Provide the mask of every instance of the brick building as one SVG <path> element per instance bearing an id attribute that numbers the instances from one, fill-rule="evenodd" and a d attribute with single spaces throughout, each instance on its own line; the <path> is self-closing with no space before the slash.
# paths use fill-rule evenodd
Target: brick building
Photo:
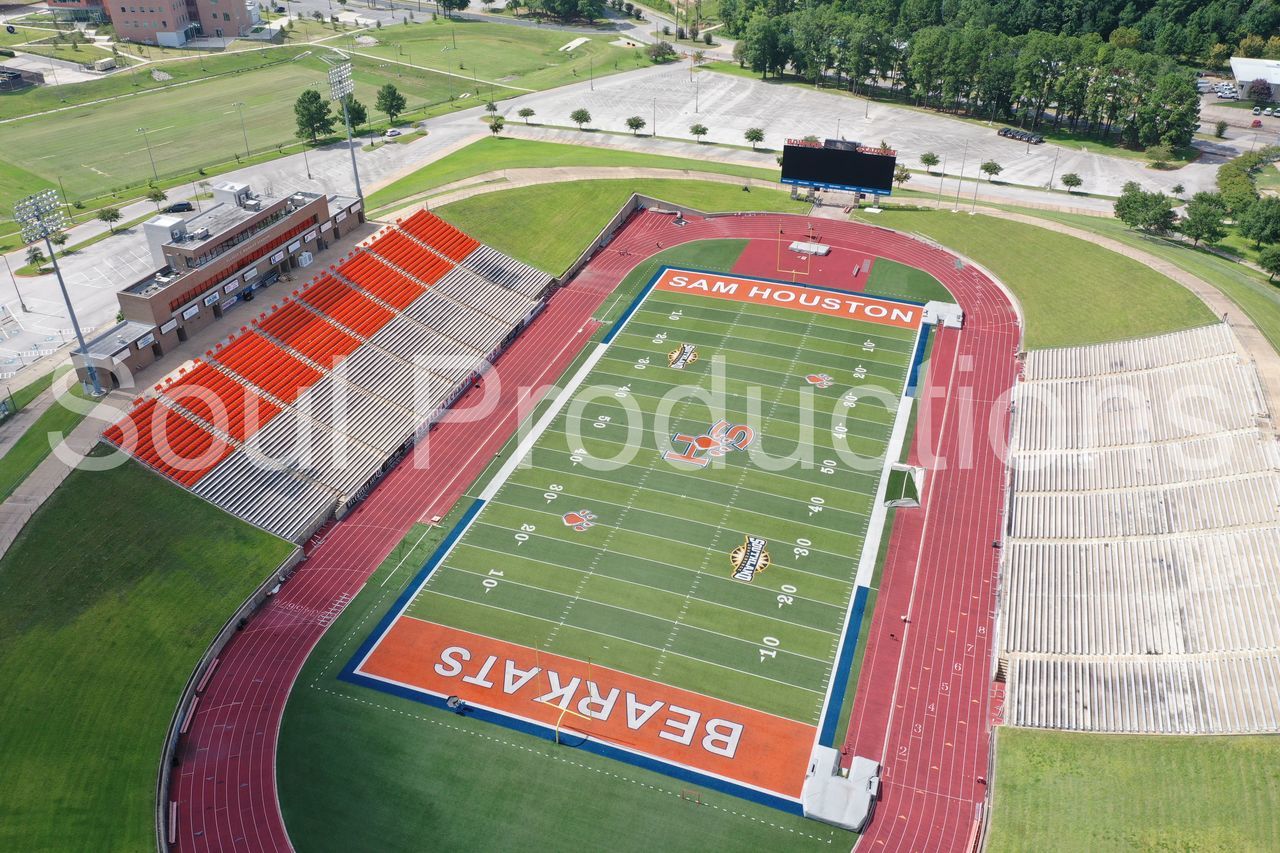
<path id="1" fill-rule="evenodd" d="M 228 182 L 213 186 L 214 203 L 189 219 L 168 215 L 157 215 L 143 225 L 156 270 L 118 293 L 122 322 L 88 342 L 90 358 L 95 367 L 109 375 L 100 377 L 105 386 L 118 383 L 122 375 L 138 371 L 177 348 L 193 334 L 220 320 L 238 304 L 253 301 L 257 293 L 313 263 L 315 256 L 343 234 L 365 221 L 361 203 L 357 198 L 300 192 L 286 197 L 268 197 L 252 192 L 248 185 Z M 72 359 L 83 379 L 87 377 L 81 353 L 75 352 Z"/>
<path id="2" fill-rule="evenodd" d="M 192 37 L 231 38 L 244 36 L 263 23 L 257 3 L 250 0 L 49 0 L 50 7 L 59 18 L 92 23 L 110 22 L 121 39 L 131 41 L 174 47 L 180 46 Z"/>

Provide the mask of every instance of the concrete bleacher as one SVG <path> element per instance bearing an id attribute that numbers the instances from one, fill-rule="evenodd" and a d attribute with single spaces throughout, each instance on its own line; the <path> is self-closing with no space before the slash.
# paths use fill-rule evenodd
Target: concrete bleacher
<path id="1" fill-rule="evenodd" d="M 299 540 L 357 495 L 402 447 L 414 440 L 524 322 L 534 315 L 552 278 L 485 246 L 423 210 L 406 221 L 384 230 L 195 363 L 156 389 L 103 435 L 165 476 L 240 517 L 287 539 Z"/>
<path id="2" fill-rule="evenodd" d="M 1135 341 L 1028 353 L 1014 401 L 1007 536 L 1001 555 L 999 649 L 1008 682 L 1005 720 L 1015 725 L 1104 732 L 1165 733 L 1235 733 L 1280 731 L 1280 461 L 1253 367 L 1242 359 L 1227 325 L 1219 325 Z"/>

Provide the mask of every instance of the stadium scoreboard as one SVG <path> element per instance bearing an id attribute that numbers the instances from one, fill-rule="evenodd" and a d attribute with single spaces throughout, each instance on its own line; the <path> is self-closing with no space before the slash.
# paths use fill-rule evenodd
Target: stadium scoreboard
<path id="1" fill-rule="evenodd" d="M 827 140 L 824 144 L 813 141 L 788 139 L 784 145 L 781 181 L 786 184 L 885 195 L 891 194 L 897 152 L 884 148 L 873 148 L 842 140 Z"/>

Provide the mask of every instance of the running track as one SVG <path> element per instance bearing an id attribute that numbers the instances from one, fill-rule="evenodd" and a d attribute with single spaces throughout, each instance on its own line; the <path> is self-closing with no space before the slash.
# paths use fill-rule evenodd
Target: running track
<path id="1" fill-rule="evenodd" d="M 919 266 L 946 283 L 966 311 L 966 330 L 940 335 L 926 387 L 955 386 L 948 400 L 931 406 L 945 416 L 919 419 L 921 433 L 932 433 L 936 448 L 959 449 L 966 406 L 996 399 L 1012 384 L 1018 331 L 1013 311 L 999 288 L 971 267 L 956 270 L 952 256 L 892 232 L 857 224 L 779 215 L 716 217 L 675 227 L 670 216 L 645 213 L 636 215 L 571 283 L 555 295 L 544 312 L 496 364 L 502 395 L 493 416 L 482 422 L 445 422 L 382 482 L 351 516 L 328 529 L 292 578 L 227 646 L 206 686 L 180 749 L 182 764 L 174 770 L 169 797 L 178 803 L 177 850 L 291 850 L 277 801 L 274 770 L 277 735 L 288 693 L 306 658 L 328 625 L 415 522 L 446 513 L 515 428 L 518 388 L 555 381 L 592 334 L 591 315 L 632 268 L 662 248 L 698 239 L 733 237 L 777 240 L 779 228 L 798 236 L 811 221 L 822 242 Z M 975 443 L 976 465 L 929 472 L 923 511 L 899 513 L 858 691 L 882 701 L 858 701 L 850 741 L 858 754 L 884 757 L 884 793 L 874 823 L 859 843 L 867 850 L 963 850 L 985 790 L 974 779 L 985 774 L 987 759 L 987 669 L 994 600 L 992 541 L 999 526 L 1004 468 L 985 443 Z M 933 684 L 957 662 L 964 670 L 948 678 L 949 699 L 928 705 Z M 909 608 L 912 616 L 903 643 L 899 615 Z"/>

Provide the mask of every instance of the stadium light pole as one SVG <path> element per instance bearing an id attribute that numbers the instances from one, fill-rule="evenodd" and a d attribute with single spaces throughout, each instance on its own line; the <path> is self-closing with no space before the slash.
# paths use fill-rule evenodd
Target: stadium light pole
<path id="1" fill-rule="evenodd" d="M 158 176 L 146 128 L 144 127 L 140 127 L 136 130 L 143 135 L 149 158 L 153 174 L 153 180 L 158 180 Z"/>
<path id="2" fill-rule="evenodd" d="M 56 191 L 49 189 L 28 196 L 17 203 L 14 209 L 15 217 L 21 225 L 23 242 L 30 244 L 43 239 L 49 254 L 80 349 L 90 381 L 93 397 L 101 397 L 103 392 L 97 373 L 90 360 L 87 346 L 56 258 L 56 254 L 50 238 L 52 234 L 64 229 L 67 224 L 67 219 L 58 202 Z"/>
<path id="3" fill-rule="evenodd" d="M 946 157 L 944 153 L 941 169 L 939 189 L 937 208 L 940 208 L 944 192 L 944 184 L 946 172 Z"/>
<path id="4" fill-rule="evenodd" d="M 656 97 L 653 100 L 653 111 L 652 134 L 655 139 L 657 137 L 656 124 Z"/>
<path id="5" fill-rule="evenodd" d="M 332 99 L 341 102 L 357 197 L 363 202 L 363 195 L 358 170 L 347 104 L 347 98 L 354 93 L 354 84 L 352 74 L 352 66 L 349 60 L 345 58 L 340 64 L 331 66 L 328 74 Z"/>
<path id="6" fill-rule="evenodd" d="M 239 101 L 232 103 L 239 115 L 246 152 L 246 158 L 250 157 L 250 150 L 247 135 L 247 130 L 243 114 L 244 103 Z"/>

